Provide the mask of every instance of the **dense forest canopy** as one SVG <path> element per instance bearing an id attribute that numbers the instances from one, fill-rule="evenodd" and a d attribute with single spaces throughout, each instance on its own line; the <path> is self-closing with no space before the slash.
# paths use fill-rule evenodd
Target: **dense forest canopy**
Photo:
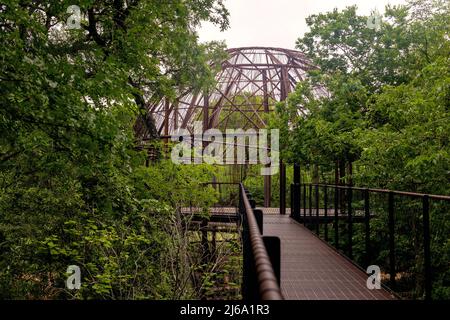
<path id="1" fill-rule="evenodd" d="M 67 10 L 75 1 L 59 1 L 7 0 L 0 5 L 1 50 L 0 151 L 0 298 L 58 298 L 72 296 L 65 288 L 66 269 L 71 263 L 82 267 L 84 284 L 75 296 L 79 298 L 174 298 L 192 296 L 185 284 L 185 265 L 173 261 L 184 261 L 179 248 L 184 245 L 176 234 L 176 224 L 167 223 L 174 220 L 175 208 L 188 200 L 202 208 L 215 194 L 198 187 L 199 182 L 210 180 L 209 168 L 202 166 L 182 169 L 168 163 L 145 169 L 145 155 L 135 150 L 136 137 L 133 129 L 139 116 L 146 121 L 137 122 L 146 136 L 156 136 L 152 118 L 142 114 L 150 100 L 174 95 L 176 89 L 187 87 L 198 90 L 212 84 L 214 73 L 209 62 L 224 58 L 223 45 L 218 43 L 199 44 L 195 30 L 201 21 L 210 21 L 223 30 L 228 26 L 228 13 L 220 0 L 162 0 L 76 1 L 80 9 L 80 28 L 70 29 L 66 23 L 72 23 L 72 12 Z"/>
<path id="2" fill-rule="evenodd" d="M 358 169 L 352 178 L 365 186 L 444 194 L 450 193 L 450 73 L 450 45 L 449 36 L 450 6 L 448 1 L 411 1 L 405 6 L 387 7 L 379 29 L 367 28 L 367 17 L 356 14 L 356 7 L 311 16 L 306 20 L 311 30 L 297 41 L 297 47 L 308 54 L 319 69 L 312 71 L 308 80 L 299 84 L 297 89 L 289 98 L 287 104 L 280 104 L 272 126 L 284 128 L 293 128 L 293 134 L 284 129 L 284 154 L 293 161 L 321 165 L 325 171 L 333 169 L 336 161 L 354 163 Z M 315 97 L 310 89 L 318 83 L 329 89 L 326 97 Z M 299 116 L 296 110 L 300 105 L 308 110 L 308 116 Z"/>

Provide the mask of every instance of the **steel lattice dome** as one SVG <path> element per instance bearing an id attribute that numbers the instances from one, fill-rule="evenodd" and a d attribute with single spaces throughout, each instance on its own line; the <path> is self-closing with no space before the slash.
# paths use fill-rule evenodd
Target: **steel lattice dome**
<path id="1" fill-rule="evenodd" d="M 316 68 L 303 53 L 295 50 L 265 47 L 245 47 L 228 49 L 228 58 L 222 62 L 221 70 L 216 77 L 217 85 L 208 94 L 191 92 L 185 93 L 173 101 L 162 99 L 158 104 L 151 106 L 149 110 L 155 121 L 159 135 L 171 135 L 179 128 L 185 128 L 191 131 L 194 121 L 203 121 L 203 127 L 214 128 L 221 126 L 227 127 L 228 122 L 232 115 L 242 117 L 242 128 L 263 128 L 266 124 L 261 113 L 271 112 L 276 102 L 284 100 L 290 92 L 294 90 L 297 83 L 304 80 L 307 76 L 307 71 Z M 325 93 L 324 88 L 315 88 L 316 94 L 321 95 Z"/>

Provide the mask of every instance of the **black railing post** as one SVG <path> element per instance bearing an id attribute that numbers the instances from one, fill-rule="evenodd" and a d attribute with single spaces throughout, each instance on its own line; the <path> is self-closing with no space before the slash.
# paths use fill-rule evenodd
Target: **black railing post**
<path id="1" fill-rule="evenodd" d="M 396 274 L 395 255 L 395 231 L 394 208 L 394 193 L 389 191 L 388 198 L 388 208 L 389 222 L 388 220 L 389 228 L 389 247 L 390 277 L 390 283 L 391 289 L 395 289 L 395 278 Z"/>
<path id="2" fill-rule="evenodd" d="M 315 188 L 315 200 L 316 212 L 315 227 L 317 236 L 321 237 L 320 236 L 320 230 L 319 225 L 320 227 L 319 220 L 319 187 L 316 183 Z"/>
<path id="3" fill-rule="evenodd" d="M 281 160 L 280 161 L 279 177 L 280 181 L 280 193 L 279 197 L 280 213 L 282 215 L 286 214 L 286 167 L 285 163 Z"/>
<path id="4" fill-rule="evenodd" d="M 431 260 L 431 255 L 430 232 L 430 226 L 429 203 L 429 196 L 424 194 L 423 199 L 423 226 L 424 248 L 424 268 L 425 290 L 425 300 L 431 300 L 432 288 Z"/>
<path id="5" fill-rule="evenodd" d="M 325 241 L 328 242 L 328 208 L 327 210 L 328 202 L 327 185 L 325 185 L 324 188 L 324 222 L 325 220 L 324 229 L 325 227 L 324 231 Z"/>
<path id="6" fill-rule="evenodd" d="M 301 216 L 301 208 L 302 196 L 301 183 L 298 183 L 298 218 L 300 222 Z"/>
<path id="7" fill-rule="evenodd" d="M 353 250 L 352 252 L 353 246 L 353 209 L 352 205 L 353 191 L 352 187 L 348 187 L 347 200 L 348 224 L 348 257 L 353 260 Z"/>
<path id="8" fill-rule="evenodd" d="M 263 236 L 263 241 L 270 259 L 274 272 L 278 282 L 279 287 L 280 286 L 281 264 L 281 242 L 279 237 L 273 236 Z"/>
<path id="9" fill-rule="evenodd" d="M 364 191 L 364 212 L 365 234 L 365 251 L 366 253 L 365 257 L 366 267 L 370 265 L 371 259 L 370 237 L 370 205 L 369 190 L 366 188 Z"/>
<path id="10" fill-rule="evenodd" d="M 312 184 L 309 184 L 309 214 L 308 225 L 311 226 L 312 224 Z"/>
<path id="11" fill-rule="evenodd" d="M 300 196 L 301 192 L 300 179 L 300 167 L 298 164 L 294 164 L 294 180 L 292 185 L 291 186 L 291 216 L 298 220 L 300 219 L 300 200 L 301 202 Z"/>
<path id="12" fill-rule="evenodd" d="M 295 184 L 291 183 L 291 195 L 290 200 L 291 206 L 290 204 L 291 210 L 291 214 L 289 216 L 292 218 L 294 218 L 294 185 Z"/>
<path id="13" fill-rule="evenodd" d="M 300 178 L 300 165 L 297 163 L 295 163 L 294 166 L 294 170 L 293 183 L 299 184 L 301 183 Z"/>
<path id="14" fill-rule="evenodd" d="M 335 246 L 336 250 L 339 250 L 339 224 L 338 226 L 339 219 L 338 215 L 339 207 L 339 189 L 337 185 L 335 186 L 334 203 L 334 238 Z"/>
<path id="15" fill-rule="evenodd" d="M 259 209 L 254 209 L 253 212 L 257 223 L 261 234 L 263 234 L 263 211 Z"/>
<path id="16" fill-rule="evenodd" d="M 294 183 L 296 184 L 292 184 L 292 190 L 291 188 L 292 196 L 292 202 L 291 213 L 294 218 L 298 220 L 299 220 L 300 216 L 300 193 L 301 187 L 300 189 L 300 184 Z"/>
<path id="17" fill-rule="evenodd" d="M 306 203 L 307 193 L 306 184 L 304 184 L 303 187 L 303 223 L 305 227 L 306 225 Z"/>

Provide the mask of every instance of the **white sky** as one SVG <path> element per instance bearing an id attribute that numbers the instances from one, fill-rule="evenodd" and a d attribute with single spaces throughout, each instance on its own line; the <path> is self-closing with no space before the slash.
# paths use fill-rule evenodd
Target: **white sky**
<path id="1" fill-rule="evenodd" d="M 211 24 L 206 23 L 198 30 L 200 41 L 224 40 L 229 48 L 249 46 L 259 46 L 278 47 L 294 49 L 296 40 L 306 32 L 307 28 L 305 18 L 312 14 L 329 11 L 336 7 L 341 10 L 347 6 L 356 4 L 358 7 L 358 13 L 368 15 L 373 9 L 377 9 L 380 13 L 384 13 L 384 6 L 389 3 L 393 5 L 406 3 L 406 0 L 224 0 L 225 5 L 230 12 L 230 28 L 223 32 Z"/>

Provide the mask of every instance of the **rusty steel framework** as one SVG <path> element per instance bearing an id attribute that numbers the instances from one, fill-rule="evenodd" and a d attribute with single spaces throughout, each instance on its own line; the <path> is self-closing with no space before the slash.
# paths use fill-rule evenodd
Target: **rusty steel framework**
<path id="1" fill-rule="evenodd" d="M 295 50 L 267 47 L 245 47 L 228 49 L 228 57 L 221 65 L 221 70 L 216 76 L 216 86 L 208 92 L 188 92 L 180 93 L 176 99 L 163 98 L 157 103 L 149 106 L 149 114 L 153 117 L 157 132 L 161 136 L 169 137 L 181 129 L 187 129 L 192 135 L 194 130 L 194 122 L 198 121 L 202 123 L 203 131 L 214 128 L 228 129 L 226 128 L 257 129 L 266 127 L 266 119 L 264 115 L 274 110 L 275 103 L 286 100 L 289 93 L 293 91 L 298 83 L 306 79 L 308 71 L 316 68 L 303 53 Z M 286 177 L 285 166 L 280 160 L 280 213 L 286 213 Z M 264 176 L 264 205 L 269 208 L 271 196 L 271 176 Z M 326 90 L 321 87 L 314 87 L 315 96 L 322 96 L 326 94 Z M 304 113 L 302 106 L 298 106 L 298 113 Z"/>
<path id="2" fill-rule="evenodd" d="M 294 90 L 297 83 L 305 79 L 307 71 L 315 68 L 303 53 L 294 50 L 268 47 L 246 47 L 227 50 L 229 57 L 221 64 L 221 71 L 216 75 L 216 87 L 208 93 L 200 92 L 185 92 L 172 101 L 164 98 L 157 104 L 150 106 L 150 112 L 154 118 L 159 135 L 170 135 L 180 128 L 186 129 L 192 132 L 194 121 L 202 121 L 204 130 L 212 128 L 223 127 L 227 128 L 230 117 L 237 112 L 242 119 L 242 129 L 252 128 L 256 129 L 265 127 L 264 117 L 260 114 L 272 111 L 276 102 L 283 101 L 290 92 Z M 326 92 L 321 88 L 316 88 L 316 94 L 320 95 Z"/>

